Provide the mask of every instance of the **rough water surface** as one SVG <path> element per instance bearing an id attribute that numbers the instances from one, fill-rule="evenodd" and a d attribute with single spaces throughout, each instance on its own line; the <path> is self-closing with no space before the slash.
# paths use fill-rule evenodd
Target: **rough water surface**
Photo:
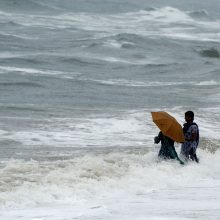
<path id="1" fill-rule="evenodd" d="M 219 164 L 220 130 L 220 19 L 219 14 L 220 2 L 216 0 L 206 1 L 184 1 L 170 0 L 165 2 L 160 0 L 115 1 L 105 0 L 62 0 L 0 0 L 0 7 L 0 155 L 0 219 L 9 220 L 19 220 L 126 219 L 175 220 L 202 219 L 220 219 L 220 168 Z M 198 150 L 200 164 L 190 163 L 182 166 L 175 161 L 160 161 L 157 157 L 160 146 L 153 144 L 153 138 L 159 131 L 152 121 L 150 111 L 166 111 L 175 116 L 180 123 L 184 123 L 184 111 L 191 110 L 195 112 L 195 121 L 199 125 L 201 138 Z M 180 145 L 176 144 L 176 151 L 180 152 Z"/>

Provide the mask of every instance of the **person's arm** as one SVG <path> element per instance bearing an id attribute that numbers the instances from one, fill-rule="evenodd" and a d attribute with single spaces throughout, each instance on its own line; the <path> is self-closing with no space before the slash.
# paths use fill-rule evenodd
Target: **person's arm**
<path id="1" fill-rule="evenodd" d="M 155 136 L 154 139 L 154 143 L 157 144 L 161 141 L 162 137 L 162 132 L 159 132 L 158 136 Z"/>

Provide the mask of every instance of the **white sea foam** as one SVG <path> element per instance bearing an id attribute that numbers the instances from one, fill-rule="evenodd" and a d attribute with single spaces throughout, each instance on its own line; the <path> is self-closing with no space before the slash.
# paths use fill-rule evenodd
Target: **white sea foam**
<path id="1" fill-rule="evenodd" d="M 80 120 L 75 120 L 70 118 L 59 120 L 58 118 L 46 123 L 49 125 L 40 130 L 38 129 L 23 131 L 18 131 L 8 134 L 2 135 L 2 139 L 9 139 L 16 140 L 26 145 L 34 145 L 55 146 L 59 147 L 66 146 L 75 147 L 98 146 L 96 147 L 121 146 L 129 146 L 138 145 L 136 146 L 144 145 L 145 134 L 145 130 L 144 128 L 145 124 L 141 119 L 142 115 L 138 114 L 130 118 L 129 116 L 123 115 L 117 117 L 113 117 L 109 116 L 107 118 L 103 118 Z"/>
<path id="2" fill-rule="evenodd" d="M 9 66 L 0 66 L 0 74 L 2 73 L 4 73 L 2 74 L 11 72 L 20 73 L 22 75 L 46 75 L 55 76 L 59 76 L 63 78 L 74 78 L 74 76 L 77 76 L 82 74 L 78 72 L 65 72 L 54 70 L 46 70 L 30 68 L 25 68 Z"/>
<path id="3" fill-rule="evenodd" d="M 23 143 L 26 146 L 34 145 L 64 147 L 86 147 L 90 146 L 102 148 L 111 147 L 126 147 L 130 146 L 139 147 L 153 147 L 153 138 L 159 131 L 157 127 L 152 123 L 151 118 L 150 111 L 158 111 L 156 110 L 149 110 L 142 112 L 138 111 L 121 113 L 120 112 L 116 115 L 106 115 L 94 118 L 76 119 L 72 118 L 52 119 L 46 121 L 42 121 L 43 125 L 32 129 L 9 132 L 2 130 L 1 137 L 2 140 L 7 140 L 9 139 Z M 218 128 L 219 118 L 218 108 L 214 109 L 204 108 L 195 113 L 196 115 L 195 120 L 199 125 L 201 132 L 201 138 L 205 138 L 209 140 L 218 140 L 220 139 L 219 135 L 220 131 Z M 180 108 L 171 110 L 171 114 L 179 120 L 180 124 L 184 124 L 184 112 L 189 109 Z M 162 109 L 169 112 L 170 112 L 170 109 Z M 13 121 L 20 120 L 15 118 L 14 117 Z"/>
<path id="4" fill-rule="evenodd" d="M 61 28 L 74 28 L 98 32 L 97 36 L 101 37 L 124 33 L 138 34 L 144 36 L 163 36 L 187 40 L 210 41 L 219 41 L 219 21 L 200 21 L 193 18 L 188 15 L 188 12 L 182 11 L 176 8 L 168 7 L 163 7 L 148 11 L 142 11 L 107 15 L 107 14 L 77 13 L 68 13 L 48 16 L 44 15 L 35 15 L 13 14 L 7 13 L 1 14 L 2 19 L 7 20 L 14 21 L 17 23 L 27 26 L 36 26 L 54 29 Z M 114 44 L 117 48 L 119 44 Z M 176 27 L 172 27 L 174 23 Z"/>
<path id="5" fill-rule="evenodd" d="M 175 162 L 161 162 L 157 163 L 155 155 L 148 153 L 144 154 L 124 153 L 113 153 L 106 155 L 88 155 L 76 158 L 70 160 L 45 162 L 29 161 L 29 162 L 14 160 L 4 162 L 4 167 L 1 171 L 1 191 L 0 195 L 1 215 L 5 219 L 15 219 L 19 216 L 24 219 L 30 218 L 35 219 L 66 219 L 77 218 L 82 219 L 101 218 L 120 219 L 124 217 L 131 220 L 135 216 L 141 219 L 152 218 L 158 219 L 157 216 L 164 216 L 170 219 L 187 219 L 188 215 L 197 216 L 201 219 L 205 219 L 210 215 L 217 219 L 219 212 L 217 210 L 220 198 L 219 190 L 220 176 L 218 162 L 220 156 L 218 152 L 211 154 L 200 150 L 199 153 L 201 161 L 200 165 L 192 163 L 182 166 Z M 68 211 L 63 213 L 63 209 Z"/>
<path id="6" fill-rule="evenodd" d="M 104 43 L 104 46 L 108 47 L 112 48 L 110 47 L 117 48 L 121 48 L 122 44 L 122 43 L 117 42 L 119 41 L 113 40 L 108 40 L 108 41 Z"/>
<path id="7" fill-rule="evenodd" d="M 132 80 L 120 79 L 115 79 L 101 80 L 89 78 L 80 78 L 80 80 L 86 80 L 101 83 L 99 84 L 112 85 L 119 86 L 138 87 L 151 87 L 176 86 L 189 85 L 202 86 L 206 86 L 219 85 L 219 83 L 218 82 L 214 80 L 197 82 L 195 81 L 190 82 L 186 81 L 185 82 L 183 81 L 180 82 L 176 81 L 171 82 L 159 81 L 151 81 L 147 82 L 141 81 Z"/>
<path id="8" fill-rule="evenodd" d="M 220 33 L 193 33 L 187 32 L 189 33 L 185 33 L 182 31 L 178 32 L 180 33 L 173 31 L 175 30 L 168 30 L 166 29 L 162 35 L 170 38 L 177 39 L 191 40 L 200 41 L 206 41 L 215 42 L 219 42 L 219 37 Z"/>
<path id="9" fill-rule="evenodd" d="M 119 79 L 118 79 L 100 80 L 90 79 L 93 81 L 98 82 L 102 84 L 111 85 L 122 86 L 139 87 L 153 87 L 164 86 L 179 85 L 186 84 L 183 82 L 161 82 L 157 81 L 147 82 L 143 82 L 131 80 Z"/>
<path id="10" fill-rule="evenodd" d="M 11 67 L 7 66 L 0 66 L 0 70 L 10 72 L 20 72 L 24 74 L 45 74 L 46 72 L 47 71 L 37 70 L 39 69 L 27 68 L 13 67 L 9 66 Z M 57 71 L 52 71 L 51 74 L 61 74 L 61 72 Z M 48 72 L 47 73 L 48 75 Z"/>
<path id="11" fill-rule="evenodd" d="M 2 36 L 7 37 L 5 38 L 9 37 L 13 37 L 27 40 L 36 40 L 39 38 L 35 36 L 33 37 L 28 36 L 30 35 L 20 34 L 6 33 L 1 31 L 0 34 Z"/>
<path id="12" fill-rule="evenodd" d="M 219 36 L 218 26 L 219 28 L 219 21 L 198 21 L 189 16 L 187 12 L 181 11 L 175 8 L 169 7 L 165 7 L 150 11 L 143 11 L 113 15 L 105 16 L 107 15 L 97 15 L 81 14 L 75 19 L 75 15 L 71 15 L 61 16 L 65 20 L 74 19 L 74 24 L 84 29 L 89 30 L 98 30 L 102 32 L 105 31 L 105 35 L 107 36 L 106 32 L 107 33 L 115 33 L 113 34 L 126 33 L 137 34 L 141 35 L 164 36 L 188 40 L 211 41 L 219 41 L 218 34 Z M 179 26 L 173 27 L 169 25 L 174 23 Z M 207 34 L 207 28 L 210 31 Z M 89 20 L 89 24 L 85 23 Z M 183 23 L 186 26 L 182 26 Z M 146 26 L 148 27 L 146 30 Z M 165 25 L 166 23 L 167 27 Z"/>
<path id="13" fill-rule="evenodd" d="M 212 80 L 208 81 L 203 81 L 198 83 L 197 85 L 202 86 L 206 86 L 207 84 L 207 86 L 211 85 L 209 86 L 214 85 L 218 85 L 218 84 L 215 80 Z"/>
<path id="14" fill-rule="evenodd" d="M 116 40 L 110 40 L 106 41 L 103 45 L 106 47 L 112 48 L 116 48 L 119 49 L 123 47 L 123 45 L 127 45 L 125 46 L 130 47 L 135 46 L 135 44 L 131 42 L 125 40 L 121 40 L 120 42 Z"/>
<path id="15" fill-rule="evenodd" d="M 158 57 L 151 57 L 153 56 L 138 58 L 133 58 L 114 56 L 102 56 L 99 54 L 94 54 L 88 53 L 86 54 L 79 54 L 80 57 L 91 60 L 92 59 L 94 59 L 96 61 L 104 61 L 112 63 L 119 63 L 129 65 L 166 65 L 172 64 L 173 62 L 171 59 L 169 62 L 169 60 L 162 62 L 161 63 L 161 59 Z"/>

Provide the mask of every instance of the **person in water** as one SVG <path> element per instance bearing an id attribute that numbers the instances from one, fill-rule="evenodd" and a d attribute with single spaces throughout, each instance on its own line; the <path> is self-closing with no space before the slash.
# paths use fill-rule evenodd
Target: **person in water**
<path id="1" fill-rule="evenodd" d="M 189 111 L 185 112 L 185 119 L 186 123 L 183 126 L 183 131 L 185 139 L 185 141 L 186 142 L 182 143 L 181 150 L 181 155 L 183 155 L 186 160 L 192 159 L 190 160 L 194 161 L 199 162 L 199 160 L 196 154 L 196 152 L 199 142 L 199 129 L 197 124 L 193 122 L 194 120 L 194 114 L 192 111 Z"/>
<path id="2" fill-rule="evenodd" d="M 176 159 L 181 163 L 179 164 L 184 164 L 184 162 L 180 160 L 175 149 L 174 145 L 174 141 L 170 138 L 166 136 L 160 131 L 158 135 L 154 139 L 154 143 L 159 144 L 157 143 L 161 142 L 161 147 L 159 151 L 158 157 L 162 158 L 163 159 Z"/>

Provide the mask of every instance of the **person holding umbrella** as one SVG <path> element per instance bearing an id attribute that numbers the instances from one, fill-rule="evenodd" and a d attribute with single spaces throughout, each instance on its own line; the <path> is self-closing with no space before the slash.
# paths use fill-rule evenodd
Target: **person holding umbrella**
<path id="1" fill-rule="evenodd" d="M 160 131 L 158 135 L 154 139 L 154 143 L 159 144 L 157 143 L 161 142 L 161 148 L 160 148 L 158 156 L 163 159 L 176 159 L 181 163 L 179 164 L 184 164 L 184 162 L 180 160 L 174 146 L 174 140 L 166 136 Z"/>
<path id="2" fill-rule="evenodd" d="M 166 112 L 162 111 L 158 111 L 160 112 L 151 112 L 152 117 L 153 121 L 157 126 L 160 130 L 159 134 L 154 139 L 155 143 L 157 143 L 161 142 L 161 148 L 158 156 L 163 158 L 166 159 L 176 159 L 182 164 L 184 164 L 179 158 L 175 150 L 174 143 L 174 141 L 181 143 L 185 141 L 184 137 L 182 127 L 176 120 L 176 119 Z"/>

